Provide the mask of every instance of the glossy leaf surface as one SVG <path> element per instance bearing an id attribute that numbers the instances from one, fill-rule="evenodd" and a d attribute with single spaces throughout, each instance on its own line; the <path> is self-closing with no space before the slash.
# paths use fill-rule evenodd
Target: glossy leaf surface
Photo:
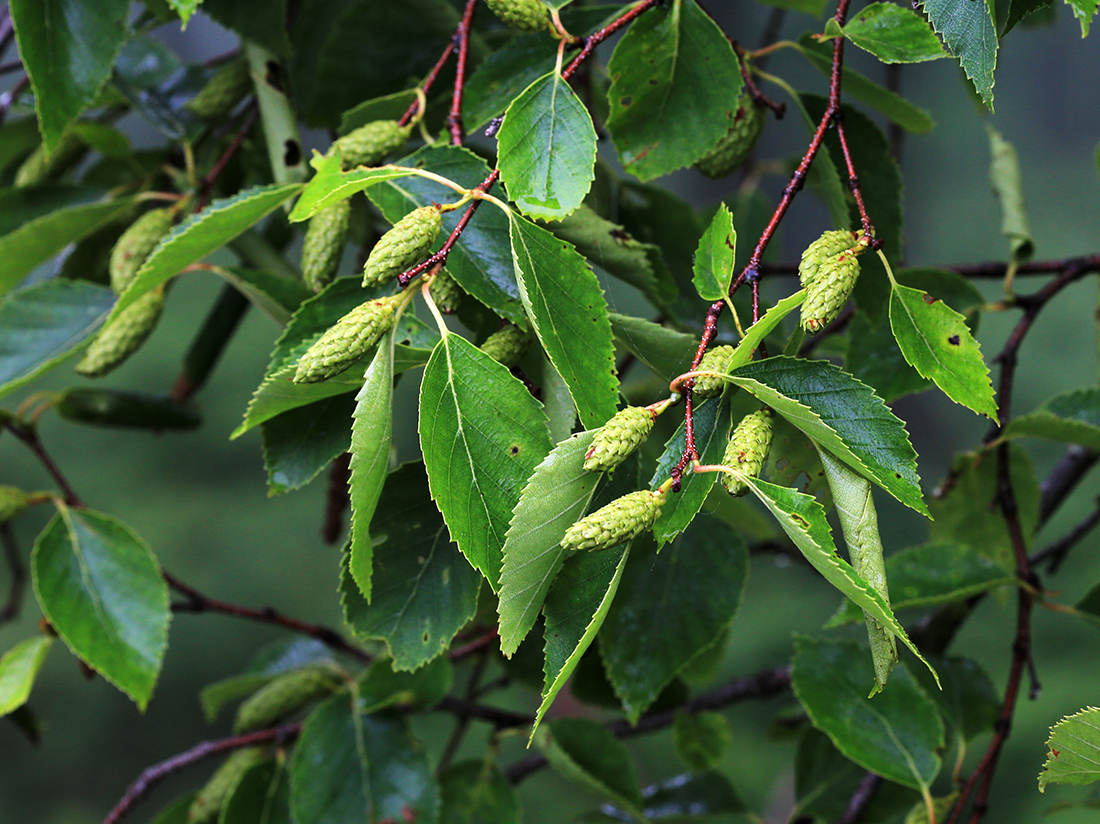
<path id="1" fill-rule="evenodd" d="M 860 9 L 843 28 L 844 35 L 856 45 L 874 55 L 885 63 L 911 63 L 936 59 L 946 56 L 938 39 L 924 19 L 911 9 L 887 3 L 876 2 Z"/>
<path id="2" fill-rule="evenodd" d="M 335 396 L 289 411 L 267 421 L 261 425 L 265 468 L 268 478 L 268 495 L 273 496 L 301 488 L 315 479 L 334 458 L 347 451 L 350 439 L 349 426 L 356 405 L 349 393 Z"/>
<path id="3" fill-rule="evenodd" d="M 1100 780 L 1100 709 L 1087 708 L 1058 722 L 1051 730 L 1051 734 L 1047 742 L 1048 756 L 1043 769 L 1039 776 L 1039 790 L 1045 791 L 1046 786 L 1051 783 L 1074 784 L 1087 784 Z"/>
<path id="4" fill-rule="evenodd" d="M 719 207 L 711 223 L 699 242 L 699 246 L 693 260 L 694 282 L 697 291 L 704 300 L 713 301 L 724 299 L 727 295 L 734 272 L 734 260 L 737 236 L 730 211 L 723 202 Z"/>
<path id="5" fill-rule="evenodd" d="M 971 81 L 986 107 L 992 111 L 994 72 L 999 44 L 990 6 L 983 2 L 958 2 L 954 0 L 925 0 L 923 7 L 934 29 L 943 39 L 950 53 L 957 58 L 966 75 Z"/>

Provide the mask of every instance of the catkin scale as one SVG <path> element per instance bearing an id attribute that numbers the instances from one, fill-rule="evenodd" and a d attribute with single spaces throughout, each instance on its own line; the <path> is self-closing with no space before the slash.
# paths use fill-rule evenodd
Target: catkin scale
<path id="1" fill-rule="evenodd" d="M 158 208 L 146 212 L 136 219 L 119 237 L 112 249 L 108 268 L 112 290 L 117 294 L 121 294 L 129 286 L 148 257 L 172 227 L 172 210 L 165 208 Z"/>
<path id="2" fill-rule="evenodd" d="M 330 667 L 321 665 L 306 667 L 280 675 L 258 690 L 239 706 L 233 729 L 234 734 L 240 734 L 267 727 L 279 722 L 311 703 L 332 693 L 341 683 L 339 675 Z"/>
<path id="3" fill-rule="evenodd" d="M 98 377 L 108 373 L 121 364 L 137 350 L 153 330 L 163 310 L 165 288 L 162 284 L 139 298 L 101 329 L 86 350 L 74 371 L 89 377 Z"/>
<path id="4" fill-rule="evenodd" d="M 713 348 L 705 353 L 698 366 L 696 371 L 726 373 L 735 350 L 733 346 L 723 345 Z M 693 396 L 700 399 L 709 398 L 721 394 L 727 384 L 726 380 L 710 375 L 699 375 L 694 378 L 693 389 Z"/>
<path id="5" fill-rule="evenodd" d="M 486 4 L 492 13 L 503 22 L 519 30 L 533 32 L 546 28 L 549 18 L 549 11 L 546 5 L 540 0 L 486 0 Z"/>
<path id="6" fill-rule="evenodd" d="M 382 120 L 369 123 L 337 139 L 330 149 L 330 153 L 338 149 L 341 155 L 343 170 L 349 170 L 358 166 L 374 166 L 379 164 L 385 157 L 398 151 L 404 146 L 410 132 L 410 127 L 403 127 L 393 120 Z"/>
<path id="7" fill-rule="evenodd" d="M 806 290 L 806 297 L 801 308 L 801 326 L 807 332 L 818 332 L 834 319 L 848 300 L 854 287 L 860 271 L 858 254 L 865 248 L 855 241 L 852 233 L 845 230 L 826 231 L 803 252 L 799 268 L 800 281 Z"/>
<path id="8" fill-rule="evenodd" d="M 508 324 L 488 337 L 480 346 L 480 350 L 504 366 L 510 369 L 518 364 L 529 347 L 530 343 L 530 337 L 528 333 L 514 324 Z"/>
<path id="9" fill-rule="evenodd" d="M 194 798 L 188 809 L 187 819 L 188 824 L 210 824 L 217 820 L 222 807 L 230 793 L 247 770 L 264 760 L 266 756 L 264 748 L 258 747 L 247 747 L 231 753 Z"/>

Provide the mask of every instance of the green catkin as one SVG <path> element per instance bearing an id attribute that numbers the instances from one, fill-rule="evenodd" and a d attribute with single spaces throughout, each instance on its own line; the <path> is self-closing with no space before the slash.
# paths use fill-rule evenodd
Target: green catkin
<path id="1" fill-rule="evenodd" d="M 155 248 L 171 229 L 173 216 L 171 209 L 159 208 L 146 212 L 136 219 L 120 236 L 112 249 L 108 268 L 112 290 L 117 294 L 122 294 L 134 279 L 143 264 Z"/>
<path id="2" fill-rule="evenodd" d="M 440 230 L 442 218 L 440 210 L 434 206 L 418 207 L 406 215 L 381 237 L 370 252 L 363 271 L 363 286 L 369 288 L 386 283 L 423 260 L 428 254 Z"/>
<path id="3" fill-rule="evenodd" d="M 566 532 L 561 542 L 562 547 L 569 550 L 607 550 L 652 528 L 659 514 L 666 497 L 665 491 L 641 490 L 622 497 L 573 524 Z"/>
<path id="4" fill-rule="evenodd" d="M 330 154 L 337 149 L 341 152 L 343 170 L 349 170 L 358 166 L 376 166 L 389 155 L 397 152 L 403 148 L 411 131 L 411 127 L 404 127 L 392 120 L 383 120 L 369 123 L 337 139 L 329 150 Z"/>
<path id="5" fill-rule="evenodd" d="M 242 57 L 231 60 L 220 67 L 194 97 L 184 105 L 185 109 L 201 119 L 212 120 L 220 118 L 229 113 L 244 97 L 253 88 L 247 60 Z"/>
<path id="6" fill-rule="evenodd" d="M 764 408 L 744 417 L 733 432 L 722 459 L 723 465 L 739 471 L 743 476 L 757 477 L 765 464 L 770 448 L 772 437 L 772 410 Z M 750 491 L 748 484 L 740 477 L 722 472 L 720 482 L 732 496 L 739 497 Z"/>
<path id="7" fill-rule="evenodd" d="M 844 230 L 836 230 L 825 233 L 804 252 L 799 269 L 800 279 L 806 290 L 806 297 L 801 308 L 801 325 L 804 330 L 811 333 L 819 331 L 836 317 L 851 295 L 860 271 L 858 255 L 865 247 L 853 239 L 852 233 Z"/>
<path id="8" fill-rule="evenodd" d="M 304 239 L 301 257 L 301 268 L 304 284 L 315 292 L 319 291 L 334 279 L 348 238 L 351 208 L 350 199 L 345 199 L 319 211 L 310 219 Z"/>
<path id="9" fill-rule="evenodd" d="M 365 302 L 348 313 L 322 335 L 300 359 L 293 379 L 294 383 L 310 383 L 323 381 L 345 370 L 372 348 L 393 325 L 397 307 L 403 299 L 403 294 L 387 297 Z"/>
<path id="10" fill-rule="evenodd" d="M 454 314 L 460 306 L 465 293 L 459 284 L 449 274 L 446 269 L 442 269 L 433 278 L 429 288 L 430 295 L 440 312 L 445 315 Z"/>
<path id="11" fill-rule="evenodd" d="M 311 703 L 332 693 L 342 682 L 340 676 L 329 666 L 320 665 L 307 667 L 280 675 L 253 694 L 239 707 L 233 729 L 234 735 L 268 727 L 280 722 Z"/>
<path id="12" fill-rule="evenodd" d="M 735 350 L 733 346 L 724 345 L 713 348 L 705 353 L 698 366 L 696 371 L 702 371 L 726 373 Z M 705 399 L 721 394 L 728 382 L 712 375 L 699 375 L 694 378 L 693 397 L 700 399 Z"/>
<path id="13" fill-rule="evenodd" d="M 518 364 L 529 347 L 530 343 L 530 334 L 513 324 L 508 324 L 488 337 L 479 348 L 483 352 L 504 366 L 510 369 Z"/>
<path id="14" fill-rule="evenodd" d="M 61 174 L 79 159 L 86 149 L 84 142 L 73 132 L 65 131 L 51 153 L 47 154 L 42 143 L 24 160 L 14 175 L 13 185 L 18 188 L 38 185 Z"/>
<path id="15" fill-rule="evenodd" d="M 819 280 L 822 268 L 827 261 L 836 255 L 853 247 L 856 243 L 855 234 L 847 230 L 830 230 L 825 232 L 805 249 L 801 256 L 799 267 L 799 274 L 801 285 L 808 289 Z"/>
<path id="16" fill-rule="evenodd" d="M 757 143 L 762 132 L 765 121 L 764 108 L 757 106 L 751 93 L 746 88 L 737 100 L 738 107 L 733 124 L 712 150 L 695 162 L 693 167 L 709 178 L 716 179 L 725 177 L 743 164 Z"/>
<path id="17" fill-rule="evenodd" d="M 486 4 L 492 13 L 506 24 L 521 31 L 536 32 L 547 28 L 549 17 L 549 8 L 540 0 L 486 0 Z"/>
<path id="18" fill-rule="evenodd" d="M 31 495 L 16 487 L 10 486 L 0 486 L 0 524 L 16 517 L 28 508 L 34 499 Z"/>
<path id="19" fill-rule="evenodd" d="M 139 298 L 99 331 L 75 368 L 77 373 L 90 377 L 97 377 L 107 374 L 136 352 L 155 327 L 163 309 L 165 289 L 162 284 Z"/>
<path id="20" fill-rule="evenodd" d="M 247 770 L 263 761 L 267 757 L 263 747 L 249 747 L 233 751 L 215 772 L 204 787 L 197 794 L 188 809 L 187 818 L 188 824 L 211 824 L 217 820 L 222 807 L 230 793 Z"/>
<path id="21" fill-rule="evenodd" d="M 644 407 L 627 407 L 617 413 L 598 431 L 591 446 L 585 456 L 584 469 L 590 471 L 612 471 L 645 441 L 654 425 L 655 417 L 651 409 Z"/>

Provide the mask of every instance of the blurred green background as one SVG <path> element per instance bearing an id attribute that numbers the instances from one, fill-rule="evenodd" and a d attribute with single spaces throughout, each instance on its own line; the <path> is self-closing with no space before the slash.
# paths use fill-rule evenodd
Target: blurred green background
<path id="1" fill-rule="evenodd" d="M 47 414 L 41 427 L 42 440 L 90 506 L 120 517 L 152 546 L 166 569 L 211 596 L 255 607 L 271 606 L 303 620 L 339 626 L 336 573 L 339 550 L 320 541 L 326 479 L 279 498 L 267 498 L 258 432 L 228 441 L 264 368 L 278 328 L 253 310 L 200 398 L 206 424 L 195 433 L 153 435 L 79 427 Z M 988 183 L 987 121 L 1000 131 L 1019 153 L 1037 258 L 1054 258 L 1100 251 L 1100 180 L 1094 155 L 1100 135 L 1098 35 L 1084 41 L 1068 8 L 1058 3 L 1054 26 L 1016 30 L 1003 42 L 997 75 L 995 116 L 978 114 L 953 60 L 907 67 L 901 92 L 933 113 L 938 125 L 931 134 L 906 138 L 904 151 L 907 263 L 925 265 L 1004 259 L 999 212 Z M 30 701 L 42 724 L 42 742 L 34 747 L 11 724 L 0 722 L 0 821 L 22 824 L 92 824 L 99 821 L 143 768 L 207 738 L 228 734 L 229 712 L 211 726 L 203 720 L 196 695 L 201 686 L 239 671 L 260 645 L 286 636 L 273 628 L 213 615 L 181 615 L 173 620 L 167 664 L 145 715 L 102 679 L 86 680 L 62 644 L 55 645 Z M 1044 758 L 1047 728 L 1064 715 L 1100 701 L 1100 639 L 1096 628 L 1040 608 L 1035 612 L 1035 660 L 1044 689 L 1038 701 L 1021 700 L 1012 735 L 994 786 L 992 822 L 1036 822 L 1050 805 L 1086 792 L 1058 787 L 1040 797 L 1035 779 Z M 792 632 L 816 633 L 838 604 L 829 586 L 805 569 L 769 556 L 757 556 L 722 666 L 724 677 L 745 675 L 789 660 Z M 1068 288 L 1042 316 L 1022 349 L 1014 412 L 1026 412 L 1052 394 L 1097 382 L 1096 277 Z M 795 708 L 792 696 L 730 708 L 736 741 L 723 766 L 751 806 L 782 822 L 792 797 L 794 740 L 771 730 L 774 712 Z M 199 274 L 180 279 L 158 330 L 143 350 L 102 384 L 156 393 L 171 389 L 182 354 L 221 286 L 214 277 Z M 896 410 L 908 423 L 927 492 L 941 480 L 953 451 L 973 445 L 986 429 L 974 415 L 933 392 L 903 401 Z M 1000 690 L 1010 657 L 1014 611 L 988 598 L 951 650 L 981 661 Z M 527 824 L 567 821 L 596 803 L 544 770 L 522 784 Z M 1061 603 L 1073 603 L 1100 579 L 1097 536 L 1087 539 L 1049 584 Z M 779 259 L 792 260 L 828 223 L 820 204 L 804 193 L 783 225 Z M 47 490 L 51 481 L 14 437 L 1 437 L 0 483 Z M 747 46 L 757 42 L 770 11 L 747 3 L 708 3 L 725 29 Z M 658 780 L 679 771 L 667 732 L 631 739 L 644 781 Z M 161 30 L 166 40 L 206 56 L 231 46 L 232 40 L 201 15 L 182 36 L 172 25 Z M 795 114 L 768 124 L 761 150 L 767 156 L 796 155 L 807 140 Z M 166 781 L 128 820 L 147 821 L 173 796 L 200 784 L 213 765 L 207 763 Z M 1093 475 L 1049 524 L 1036 545 L 1052 541 L 1083 516 L 1100 486 Z M 918 519 L 882 498 L 880 513 L 887 551 L 909 545 Z M 693 172 L 681 172 L 667 182 L 701 207 L 729 194 L 729 182 L 707 182 Z M 780 51 L 768 67 L 801 88 L 822 92 L 826 81 Z M 36 632 L 40 613 L 29 597 L 18 622 L 0 627 L 0 650 Z M 988 359 L 998 351 L 1016 315 L 983 317 L 980 339 Z M 19 519 L 15 529 L 25 555 L 49 515 L 45 506 Z M 417 723 L 431 750 L 437 753 L 453 722 L 441 715 Z M 1027 445 L 1040 476 L 1059 458 L 1061 446 L 1031 441 Z M 81 382 L 65 365 L 34 385 L 32 391 L 63 389 Z M 790 13 L 781 33 L 793 38 L 812 25 L 810 18 Z M 852 63 L 876 79 L 882 74 L 873 61 L 849 46 Z M 1096 821 L 1097 812 L 1059 812 L 1057 824 Z M 522 740 L 506 742 L 501 764 L 523 756 Z M 530 708 L 531 695 L 516 689 L 505 697 L 514 706 Z M 466 752 L 480 752 L 486 731 L 476 725 Z M 416 424 L 408 410 L 396 423 L 410 436 Z M 419 377 L 410 375 L 400 396 L 410 401 Z M 764 182 L 773 200 L 784 181 L 777 177 Z M 998 298 L 1000 283 L 981 285 L 990 301 Z M 5 398 L 9 410 L 29 393 Z M 0 592 L 7 592 L 7 569 L 2 569 Z M 136 140 L 148 131 L 134 122 Z"/>

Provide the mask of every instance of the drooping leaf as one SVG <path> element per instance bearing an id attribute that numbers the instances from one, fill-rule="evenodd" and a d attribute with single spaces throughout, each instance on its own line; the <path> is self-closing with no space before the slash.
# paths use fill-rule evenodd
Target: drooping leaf
<path id="1" fill-rule="evenodd" d="M 869 52 L 885 63 L 911 63 L 937 59 L 946 55 L 939 40 L 924 19 L 911 9 L 888 3 L 875 2 L 859 10 L 843 28 L 844 35 L 859 47 Z"/>
<path id="2" fill-rule="evenodd" d="M 127 0 L 105 0 L 91 4 L 77 0 L 12 0 L 10 10 L 19 46 L 19 53 L 32 85 L 40 126 L 47 149 L 52 150 L 58 143 L 67 125 L 91 103 L 109 78 L 116 58 L 128 34 L 126 26 L 130 4 Z"/>
<path id="3" fill-rule="evenodd" d="M 344 172 L 339 151 L 322 156 L 315 151 L 310 164 L 316 172 L 305 187 L 287 218 L 292 222 L 304 221 L 323 209 L 381 182 L 409 176 L 407 172 L 392 166 L 373 168 L 360 167 Z"/>
<path id="4" fill-rule="evenodd" d="M 240 235 L 301 190 L 301 184 L 258 186 L 241 192 L 233 196 L 213 201 L 204 209 L 174 228 L 151 253 L 128 288 L 119 298 L 112 317 L 116 316 L 143 295 L 178 274 L 183 268 L 199 261 Z"/>
<path id="5" fill-rule="evenodd" d="M 695 713 L 677 712 L 673 730 L 676 750 L 682 760 L 692 769 L 700 772 L 715 767 L 725 755 L 733 739 L 733 733 L 729 720 L 719 712 L 701 712 Z"/>
<path id="6" fill-rule="evenodd" d="M 27 383 L 64 359 L 93 334 L 104 321 L 115 301 L 115 296 L 109 289 L 82 281 L 50 280 L 8 295 L 0 303 L 0 395 L 6 394 Z"/>
<path id="7" fill-rule="evenodd" d="M 595 437 L 595 432 L 583 432 L 558 444 L 535 469 L 524 488 L 511 520 L 504 545 L 499 594 L 500 636 L 501 651 L 507 656 L 512 655 L 535 623 L 553 579 L 560 569 L 567 551 L 560 546 L 560 541 L 569 527 L 585 513 L 602 475 L 583 469 L 584 456 Z"/>
<path id="8" fill-rule="evenodd" d="M 261 424 L 265 468 L 268 476 L 268 495 L 273 496 L 301 488 L 312 481 L 332 460 L 348 449 L 350 437 L 349 430 L 355 404 L 350 394 L 341 394 L 286 412 Z"/>
<path id="9" fill-rule="evenodd" d="M 1004 433 L 1006 437 L 1038 437 L 1079 444 L 1095 450 L 1100 448 L 1100 389 L 1090 387 L 1076 390 L 1048 399 L 1035 410 L 1012 420 Z"/>
<path id="10" fill-rule="evenodd" d="M 89 510 L 62 506 L 35 542 L 31 561 L 36 597 L 50 623 L 73 652 L 131 698 L 143 711 L 149 700 L 166 650 L 169 618 L 168 591 L 153 553 L 137 535 L 113 517 Z"/>
<path id="11" fill-rule="evenodd" d="M 373 546 L 372 601 L 368 604 L 344 563 L 339 585 L 345 618 L 356 634 L 364 638 L 381 638 L 387 643 L 397 670 L 414 670 L 441 654 L 461 627 L 475 614 L 481 577 L 448 539 L 447 529 L 430 497 L 421 464 L 406 464 L 389 474 L 369 529 Z"/>
<path id="12" fill-rule="evenodd" d="M 729 780 L 717 770 L 698 773 L 689 773 L 678 775 L 642 789 L 642 815 L 645 821 L 681 822 L 686 821 L 713 821 L 718 822 L 733 821 L 729 817 L 748 812 L 748 808 L 740 798 Z M 619 822 L 630 819 L 629 812 L 610 805 L 603 805 L 600 810 L 588 814 L 577 820 L 589 824 L 597 824 L 601 822 Z"/>
<path id="13" fill-rule="evenodd" d="M 724 34 L 693 0 L 675 0 L 670 6 L 654 9 L 635 20 L 615 48 L 608 67 L 612 82 L 609 92 L 610 110 L 607 125 L 625 170 L 644 182 L 688 165 L 712 149 L 731 126 L 737 109 L 732 104 L 740 93 L 743 83 L 735 56 Z"/>
<path id="14" fill-rule="evenodd" d="M 714 472 L 700 473 L 685 471 L 679 492 L 670 492 L 653 529 L 659 545 L 665 544 L 687 528 L 701 508 L 717 478 Z M 719 399 L 712 399 L 695 407 L 693 416 L 695 444 L 701 463 L 711 465 L 719 463 L 727 442 L 730 425 L 728 410 Z M 686 425 L 682 423 L 668 442 L 657 464 L 649 487 L 656 489 L 670 477 L 672 469 L 678 464 L 686 447 Z"/>
<path id="15" fill-rule="evenodd" d="M 498 135 L 498 165 L 510 199 L 527 215 L 546 220 L 558 220 L 573 212 L 581 203 L 588 192 L 594 177 L 593 167 L 596 155 L 596 135 L 590 114 L 565 80 L 555 71 L 535 81 L 509 105 Z"/>
<path id="16" fill-rule="evenodd" d="M 984 2 L 964 2 L 960 0 L 925 0 L 922 4 L 934 29 L 943 39 L 949 52 L 958 59 L 966 75 L 971 81 L 986 107 L 992 111 L 994 73 L 999 43 L 995 28 L 990 5 Z"/>
<path id="17" fill-rule="evenodd" d="M 755 478 L 745 478 L 750 488 L 770 511 L 810 564 L 832 585 L 901 641 L 924 663 L 928 666 L 885 601 L 868 582 L 862 579 L 849 564 L 838 556 L 823 507 L 813 498 L 791 489 L 774 485 Z M 869 676 L 863 688 L 873 680 Z M 873 674 L 868 667 L 868 676 Z"/>
<path id="18" fill-rule="evenodd" d="M 747 329 L 731 358 L 728 370 L 734 370 L 750 362 L 760 344 L 772 330 L 776 328 L 781 321 L 796 308 L 801 305 L 805 298 L 805 289 L 796 292 L 784 298 L 768 309 L 761 318 Z"/>
<path id="19" fill-rule="evenodd" d="M 355 398 L 354 421 L 351 434 L 349 496 L 352 511 L 348 566 L 351 575 L 367 602 L 371 600 L 371 579 L 373 563 L 373 546 L 370 531 L 370 525 L 385 483 L 389 467 L 393 424 L 393 331 L 384 336 L 364 377 L 363 387 Z"/>
<path id="20" fill-rule="evenodd" d="M 447 260 L 447 270 L 466 292 L 503 317 L 526 328 L 527 323 L 514 270 L 507 217 L 491 204 L 483 204 L 455 244 Z M 454 190 L 429 180 L 413 177 L 384 182 L 369 189 L 367 194 L 392 224 L 415 208 L 457 200 Z M 417 166 L 440 175 L 468 188 L 474 188 L 488 177 L 489 169 L 484 160 L 465 149 L 445 146 L 422 148 L 397 162 L 404 166 Z M 453 230 L 465 209 L 444 213 L 440 242 Z"/>
<path id="21" fill-rule="evenodd" d="M 0 716 L 7 715 L 26 703 L 37 675 L 53 642 L 53 638 L 46 635 L 38 635 L 24 640 L 17 644 L 0 658 Z"/>
<path id="22" fill-rule="evenodd" d="M 660 377 L 670 379 L 687 371 L 698 347 L 698 340 L 696 336 L 675 331 L 643 319 L 611 312 L 609 318 L 616 342 L 625 348 Z"/>
<path id="23" fill-rule="evenodd" d="M 823 641 L 802 637 L 797 639 L 792 679 L 795 693 L 816 727 L 826 733 L 841 752 L 856 763 L 892 781 L 914 788 L 928 787 L 938 772 L 941 762 L 937 750 L 944 744 L 944 728 L 936 707 L 902 664 L 896 667 L 887 688 L 873 698 L 866 697 L 866 684 L 871 678 L 869 655 L 855 643 Z"/>
<path id="24" fill-rule="evenodd" d="M 127 213 L 134 206 L 131 197 L 103 201 L 99 199 L 100 192 L 82 188 L 51 186 L 28 190 L 16 189 L 0 192 L 0 208 L 5 215 L 0 220 L 0 258 L 5 261 L 0 273 L 0 295 L 10 291 L 31 271 L 59 253 L 69 244 L 80 240 Z"/>
<path id="25" fill-rule="evenodd" d="M 889 585 L 891 606 L 894 610 L 932 605 L 963 599 L 999 586 L 1011 584 L 1015 579 L 986 557 L 969 548 L 949 543 L 935 542 L 905 549 L 886 557 L 887 578 Z M 862 617 L 858 608 L 850 601 L 846 601 L 827 626 L 835 626 L 852 621 L 857 621 Z"/>
<path id="26" fill-rule="evenodd" d="M 948 397 L 978 413 L 996 420 L 997 410 L 992 383 L 978 343 L 972 336 L 963 316 L 942 301 L 921 290 L 894 284 L 890 300 L 890 320 L 893 333 L 906 360 L 923 377 L 933 380 Z"/>
<path id="27" fill-rule="evenodd" d="M 440 779 L 442 799 L 439 824 L 520 824 L 521 818 L 520 802 L 515 790 L 507 779 L 493 763 L 479 760 L 468 760 L 453 764 L 444 772 Z"/>
<path id="28" fill-rule="evenodd" d="M 498 587 L 507 527 L 527 479 L 552 447 L 540 406 L 523 384 L 503 366 L 459 336 L 450 334 L 438 345 L 426 367 L 421 388 L 419 433 L 431 490 L 454 539 L 471 564 L 483 574 L 495 591 Z"/>
<path id="29" fill-rule="evenodd" d="M 987 124 L 991 151 L 990 180 L 1000 206 L 1002 215 L 1001 230 L 1009 244 L 1010 254 L 1014 260 L 1023 261 L 1030 258 L 1034 250 L 1027 214 L 1024 204 L 1022 184 L 1017 154 L 1012 144 L 1005 140 L 1001 134 Z"/>
<path id="30" fill-rule="evenodd" d="M 558 774 L 581 787 L 595 793 L 618 806 L 639 813 L 642 800 L 640 783 L 635 765 L 627 748 L 607 727 L 593 720 L 581 718 L 559 718 L 542 728 L 534 738 L 535 745 L 545 754 L 550 765 Z"/>
<path id="31" fill-rule="evenodd" d="M 746 389 L 809 436 L 905 504 L 922 514 L 927 514 L 916 471 L 915 456 L 902 423 L 868 387 L 827 362 L 797 360 L 782 356 L 774 356 L 764 361 L 753 362 L 735 371 L 731 378 L 733 383 Z"/>
<path id="32" fill-rule="evenodd" d="M 734 260 L 737 236 L 730 210 L 722 203 L 715 214 L 710 225 L 700 240 L 698 249 L 693 260 L 694 276 L 693 280 L 697 291 L 704 300 L 715 301 L 724 299 L 727 295 L 734 272 Z"/>
<path id="33" fill-rule="evenodd" d="M 1088 784 L 1100 780 L 1100 709 L 1090 707 L 1064 718 L 1051 728 L 1051 734 L 1047 742 L 1048 756 L 1043 769 L 1039 776 L 1039 790 L 1044 792 L 1048 784 L 1054 783 L 1078 785 Z"/>
<path id="34" fill-rule="evenodd" d="M 658 553 L 652 542 L 636 538 L 619 593 L 608 614 L 602 632 L 601 651 L 608 677 L 630 720 L 635 723 L 669 683 L 702 652 L 713 646 L 732 621 L 739 605 L 748 575 L 748 550 L 739 534 L 708 519 L 707 523 L 695 522 Z"/>
<path id="35" fill-rule="evenodd" d="M 569 388 L 582 423 L 587 429 L 601 426 L 617 411 L 618 388 L 615 376 L 611 327 L 607 317 L 606 301 L 596 278 L 583 259 L 571 245 L 527 220 L 514 216 L 510 220 L 512 253 L 524 307 L 546 352 Z"/>
<path id="36" fill-rule="evenodd" d="M 289 776 L 285 766 L 273 759 L 253 766 L 242 775 L 224 803 L 220 815 L 219 824 L 291 824 L 289 796 Z"/>

